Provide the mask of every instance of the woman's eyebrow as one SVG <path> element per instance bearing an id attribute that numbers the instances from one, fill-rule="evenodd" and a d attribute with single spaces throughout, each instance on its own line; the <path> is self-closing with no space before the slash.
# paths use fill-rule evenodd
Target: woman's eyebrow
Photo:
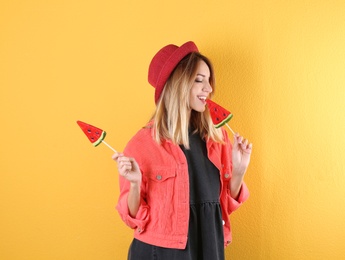
<path id="1" fill-rule="evenodd" d="M 199 73 L 197 73 L 197 77 L 198 76 L 206 77 L 206 75 Z"/>

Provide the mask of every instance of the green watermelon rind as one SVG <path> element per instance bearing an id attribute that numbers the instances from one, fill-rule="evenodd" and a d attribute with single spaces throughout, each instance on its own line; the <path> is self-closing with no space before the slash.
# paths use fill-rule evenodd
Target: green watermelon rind
<path id="1" fill-rule="evenodd" d="M 106 135 L 106 132 L 104 131 L 102 131 L 101 135 L 96 141 L 92 143 L 94 147 L 98 146 L 104 139 Z"/>
<path id="2" fill-rule="evenodd" d="M 229 114 L 227 117 L 218 124 L 215 125 L 216 128 L 219 128 L 226 124 L 226 123 L 230 121 L 233 116 L 232 114 Z"/>

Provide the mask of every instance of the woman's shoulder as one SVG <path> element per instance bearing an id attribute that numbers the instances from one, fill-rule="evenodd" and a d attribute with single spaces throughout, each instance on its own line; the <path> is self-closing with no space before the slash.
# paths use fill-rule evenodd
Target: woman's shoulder
<path id="1" fill-rule="evenodd" d="M 152 125 L 151 127 L 148 123 L 147 125 L 138 130 L 135 135 L 131 138 L 128 144 L 132 144 L 131 145 L 139 143 L 148 143 L 152 141 L 153 141 L 152 134 Z"/>
<path id="2" fill-rule="evenodd" d="M 156 142 L 154 141 L 153 134 L 153 125 L 149 122 L 143 127 L 137 131 L 127 144 L 125 150 L 129 150 L 131 151 L 136 150 L 138 149 L 143 150 L 150 146 L 154 145 Z"/>

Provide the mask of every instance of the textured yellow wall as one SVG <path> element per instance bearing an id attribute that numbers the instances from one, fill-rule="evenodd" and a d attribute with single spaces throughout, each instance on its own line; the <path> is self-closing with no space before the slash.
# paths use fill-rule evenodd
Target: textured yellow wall
<path id="1" fill-rule="evenodd" d="M 202 52 L 213 60 L 216 69 L 218 88 L 214 99 L 233 112 L 231 127 L 251 139 L 255 149 L 246 179 L 251 192 L 250 200 L 232 216 L 234 237 L 233 243 L 226 251 L 228 259 L 345 259 L 345 217 L 345 137 L 345 3 L 341 1 L 304 0 L 300 1 L 168 1 L 44 1 L 33 0 L 29 1 L 0 1 L 0 122 L 2 139 L 0 149 L 0 259 L 124 259 L 133 233 L 120 221 L 114 207 L 118 194 L 116 166 L 111 160 L 111 151 L 103 145 L 93 148 L 74 121 L 83 120 L 105 129 L 108 133 L 106 141 L 121 151 L 130 137 L 147 121 L 153 110 L 153 90 L 146 81 L 148 63 L 158 49 L 168 43 L 181 44 L 188 40 L 195 40 Z"/>

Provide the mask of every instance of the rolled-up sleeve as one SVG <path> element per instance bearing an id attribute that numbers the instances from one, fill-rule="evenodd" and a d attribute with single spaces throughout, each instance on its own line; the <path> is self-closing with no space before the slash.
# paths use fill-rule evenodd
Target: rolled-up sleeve
<path id="1" fill-rule="evenodd" d="M 241 206 L 249 197 L 249 191 L 245 183 L 243 182 L 241 187 L 240 192 L 237 199 L 235 199 L 230 196 L 229 195 L 228 202 L 228 210 L 229 210 L 228 214 L 230 214 Z"/>
<path id="2" fill-rule="evenodd" d="M 133 229 L 137 229 L 141 232 L 144 230 L 149 218 L 149 208 L 142 195 L 143 192 L 141 188 L 141 193 L 140 204 L 139 209 L 135 217 L 130 216 L 128 206 L 128 196 L 130 184 L 126 179 L 121 176 L 119 177 L 120 187 L 120 193 L 118 201 L 116 208 L 119 213 L 121 218 L 127 226 L 128 226 Z"/>

